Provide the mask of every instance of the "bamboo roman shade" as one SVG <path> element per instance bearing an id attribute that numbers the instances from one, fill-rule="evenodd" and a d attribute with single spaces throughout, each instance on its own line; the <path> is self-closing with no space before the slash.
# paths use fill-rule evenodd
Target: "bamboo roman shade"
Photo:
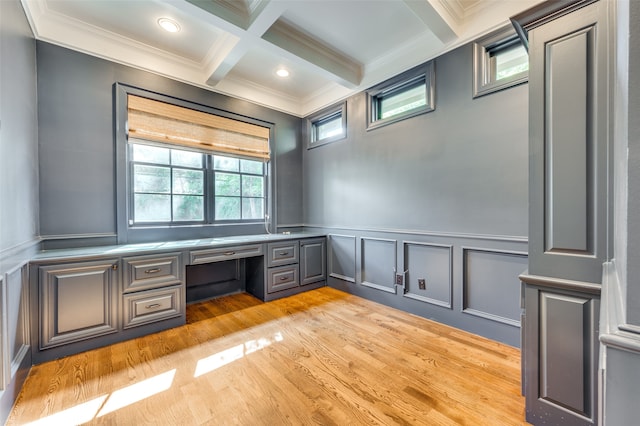
<path id="1" fill-rule="evenodd" d="M 133 95 L 128 95 L 128 131 L 130 137 L 194 148 L 209 151 L 228 153 L 268 160 L 270 156 L 269 145 L 269 128 L 243 122 L 187 108 Z"/>

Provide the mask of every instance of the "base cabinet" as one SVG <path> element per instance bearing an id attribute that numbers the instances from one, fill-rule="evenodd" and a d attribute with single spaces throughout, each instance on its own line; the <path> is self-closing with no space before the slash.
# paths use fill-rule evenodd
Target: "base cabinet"
<path id="1" fill-rule="evenodd" d="M 264 274 L 247 274 L 247 291 L 264 301 L 268 301 L 296 294 L 305 291 L 324 286 L 326 282 L 326 237 L 320 237 L 276 242 L 267 244 L 264 266 Z M 248 268 L 258 270 L 261 266 L 250 263 Z"/>
<path id="2" fill-rule="evenodd" d="M 118 331 L 117 307 L 118 285 L 118 259 L 108 259 L 98 262 L 86 262 L 61 265 L 44 266 L 39 268 L 39 349 L 44 349 L 80 341 Z"/>
<path id="3" fill-rule="evenodd" d="M 38 312 L 37 320 L 32 324 L 32 357 L 35 364 L 118 342 L 184 324 L 185 320 L 184 297 L 184 270 L 181 253 L 163 253 L 159 254 L 118 258 L 107 258 L 100 260 L 50 264 L 32 264 L 31 269 L 33 295 L 31 303 L 33 312 Z"/>
<path id="4" fill-rule="evenodd" d="M 30 311 L 35 314 L 31 326 L 31 356 L 35 364 L 179 326 L 186 322 L 187 278 L 186 264 L 199 267 L 209 263 L 220 263 L 232 260 L 242 263 L 243 272 L 237 274 L 240 282 L 239 290 L 246 291 L 265 301 L 273 300 L 326 285 L 326 244 L 324 236 L 304 238 L 281 239 L 268 243 L 249 242 L 243 245 L 193 250 L 189 248 L 172 252 L 153 251 L 135 252 L 130 256 L 93 255 L 89 259 L 82 253 L 70 255 L 65 251 L 58 257 L 47 255 L 32 261 L 29 267 Z"/>

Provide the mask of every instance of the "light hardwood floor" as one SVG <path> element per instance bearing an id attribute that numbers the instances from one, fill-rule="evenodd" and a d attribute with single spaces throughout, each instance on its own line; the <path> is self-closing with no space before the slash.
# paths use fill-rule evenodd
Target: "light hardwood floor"
<path id="1" fill-rule="evenodd" d="M 245 293 L 188 306 L 187 325 L 133 340 L 34 366 L 10 415 L 8 424 L 34 424 L 195 425 L 203 424 L 220 425 L 349 425 L 368 424 L 377 425 L 524 425 L 524 399 L 520 394 L 519 350 L 486 339 L 329 288 L 323 288 L 265 304 Z"/>

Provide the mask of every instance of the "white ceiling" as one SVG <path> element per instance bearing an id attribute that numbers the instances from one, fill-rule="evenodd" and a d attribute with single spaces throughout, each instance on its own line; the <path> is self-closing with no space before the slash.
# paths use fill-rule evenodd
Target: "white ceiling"
<path id="1" fill-rule="evenodd" d="M 37 39 L 149 71 L 211 90 L 247 100 L 298 116 L 304 116 L 426 61 L 508 23 L 509 17 L 536 4 L 542 0 L 21 0 Z M 156 22 L 164 16 L 179 22 L 181 32 L 166 33 Z M 283 79 L 274 73 L 280 66 L 290 70 L 290 77 Z"/>

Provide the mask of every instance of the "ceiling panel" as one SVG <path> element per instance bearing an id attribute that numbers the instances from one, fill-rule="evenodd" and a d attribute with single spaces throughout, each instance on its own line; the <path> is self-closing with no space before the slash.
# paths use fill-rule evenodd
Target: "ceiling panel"
<path id="1" fill-rule="evenodd" d="M 288 6 L 282 17 L 337 50 L 358 61 L 365 64 L 387 54 L 408 40 L 414 38 L 428 30 L 420 19 L 401 1 L 353 1 L 317 0 L 295 1 L 286 0 Z"/>
<path id="2" fill-rule="evenodd" d="M 299 99 L 308 97 L 328 85 L 330 81 L 306 69 L 291 61 L 257 48 L 249 50 L 230 72 L 228 77 L 249 81 L 253 83 L 279 92 L 284 96 L 294 97 Z M 286 78 L 278 77 L 275 72 L 281 67 L 286 69 L 290 72 L 290 76 Z"/>
<path id="3" fill-rule="evenodd" d="M 121 36 L 196 62 L 200 62 L 204 60 L 210 49 L 224 33 L 220 30 L 200 20 L 195 19 L 172 7 L 169 3 L 153 0 L 49 0 L 47 3 L 49 10 Z M 177 33 L 169 33 L 161 29 L 156 21 L 164 16 L 175 20 L 181 27 L 181 31 Z"/>

